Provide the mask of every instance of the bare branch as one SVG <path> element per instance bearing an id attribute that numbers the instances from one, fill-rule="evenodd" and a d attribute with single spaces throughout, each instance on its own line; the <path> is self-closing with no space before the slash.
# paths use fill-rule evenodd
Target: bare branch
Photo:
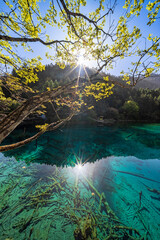
<path id="1" fill-rule="evenodd" d="M 23 146 L 31 142 L 41 136 L 44 132 L 44 130 L 42 130 L 33 136 L 22 141 L 12 144 L 8 145 L 0 146 L 0 152 L 2 152 L 15 149 Z M 73 114 L 70 115 L 70 116 L 65 119 L 63 119 L 55 123 L 52 123 L 48 125 L 45 131 L 47 131 L 51 126 L 53 131 L 54 130 L 56 129 L 68 121 L 70 121 L 71 117 L 72 119 Z"/>
<path id="2" fill-rule="evenodd" d="M 44 45 L 51 45 L 57 43 L 69 43 L 74 44 L 74 42 L 65 40 L 55 40 L 48 42 L 46 42 L 39 38 L 35 38 L 19 37 L 12 37 L 5 35 L 0 35 L 0 40 L 15 42 L 39 42 L 43 44 Z"/>

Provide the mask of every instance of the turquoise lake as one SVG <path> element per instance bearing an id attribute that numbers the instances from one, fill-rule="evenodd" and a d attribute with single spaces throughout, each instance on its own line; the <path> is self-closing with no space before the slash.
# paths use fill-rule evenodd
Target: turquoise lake
<path id="1" fill-rule="evenodd" d="M 37 140 L 21 148 L 0 154 L 0 240 L 25 240 L 75 240 L 139 239 L 160 240 L 160 124 L 129 124 L 131 125 L 109 126 L 83 125 L 73 126 L 65 126 L 55 131 L 46 133 Z M 24 129 L 15 130 L 2 144 L 13 143 L 29 137 L 32 131 L 29 132 Z"/>

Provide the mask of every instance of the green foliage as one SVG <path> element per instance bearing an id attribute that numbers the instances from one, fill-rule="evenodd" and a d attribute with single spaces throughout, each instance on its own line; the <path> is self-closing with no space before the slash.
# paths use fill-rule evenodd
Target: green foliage
<path id="1" fill-rule="evenodd" d="M 112 93 L 113 95 L 112 89 L 114 86 L 114 84 L 104 83 L 98 82 L 95 84 L 91 84 L 90 86 L 86 86 L 84 90 L 85 91 L 84 95 L 88 97 L 89 96 L 93 96 L 96 100 L 97 101 L 102 99 L 103 98 L 109 97 Z"/>
<path id="2" fill-rule="evenodd" d="M 45 123 L 47 124 L 41 125 L 36 125 L 36 128 L 40 129 L 40 131 L 44 131 L 44 133 L 47 129 L 49 124 Z"/>
<path id="3" fill-rule="evenodd" d="M 1 22 L 0 29 L 0 63 L 6 71 L 1 73 L 0 86 L 0 103 L 12 109 L 18 105 L 14 101 L 21 103 L 36 93 L 48 90 L 50 91 L 66 84 L 74 78 L 69 76 L 68 72 L 78 65 L 78 59 L 81 54 L 88 61 L 95 61 L 98 68 L 98 73 L 102 70 L 109 71 L 118 59 L 130 59 L 131 56 L 136 56 L 137 61 L 133 62 L 128 72 L 121 72 L 124 85 L 129 87 L 135 85 L 140 78 L 148 77 L 153 73 L 160 69 L 160 37 L 150 33 L 146 41 L 145 46 L 140 49 L 137 46 L 143 36 L 140 29 L 136 26 L 130 27 L 130 22 L 134 14 L 138 17 L 144 7 L 148 18 L 147 26 L 151 26 L 159 16 L 160 5 L 158 0 L 145 4 L 144 0 L 131 1 L 127 0 L 124 3 L 124 8 L 127 9 L 127 14 L 123 14 L 114 25 L 110 24 L 110 17 L 114 12 L 116 4 L 113 0 L 109 10 L 106 6 L 106 2 L 102 0 L 97 1 L 95 5 L 95 9 L 91 12 L 86 13 L 87 6 L 87 1 L 63 0 L 57 2 L 55 5 L 53 1 L 45 2 L 45 10 L 44 3 L 39 0 L 8 0 L 2 2 L 0 17 Z M 75 89 L 74 96 L 64 96 L 55 100 L 58 107 L 66 106 L 72 109 L 79 111 L 80 107 L 84 104 L 84 98 L 89 97 L 93 98 L 97 101 L 107 98 L 113 94 L 113 88 L 117 82 L 109 82 L 108 76 L 104 73 L 100 80 L 95 77 L 84 83 L 77 81 Z M 46 58 L 57 64 L 54 70 L 48 65 L 45 70 L 42 57 L 38 56 L 33 58 L 26 59 L 19 55 L 24 51 L 33 53 L 35 44 L 46 47 L 44 48 Z M 58 30 L 64 36 L 62 40 L 55 39 L 55 34 Z M 62 78 L 58 65 L 66 71 L 66 76 Z M 9 68 L 14 68 L 14 74 L 10 74 Z M 4 87 L 9 92 L 8 96 L 4 91 Z M 148 95 L 148 102 L 152 101 Z M 123 102 L 120 98 L 119 105 Z M 88 107 L 92 108 L 93 104 Z M 160 101 L 156 100 L 157 104 Z"/>
<path id="4" fill-rule="evenodd" d="M 97 102 L 93 99 L 87 102 L 87 104 L 94 105 L 94 110 L 98 117 L 99 116 L 104 116 L 104 118 L 112 118 L 122 120 L 128 120 L 149 121 L 153 122 L 156 121 L 160 121 L 160 87 L 159 89 L 137 88 L 127 89 L 129 88 L 123 88 L 116 86 L 115 86 L 113 90 L 114 94 L 112 95 L 108 98 Z M 138 113 L 129 115 L 129 117 L 123 108 L 124 104 L 128 102 L 129 101 L 134 101 L 138 105 L 139 111 Z M 119 113 L 117 117 L 112 114 L 112 109 L 116 109 Z M 147 87 L 147 85 L 148 81 L 145 82 L 141 85 Z M 111 80 L 115 79 L 115 77 L 113 76 L 109 76 Z M 159 82 L 159 78 L 157 75 L 157 82 Z M 154 86 L 155 85 L 151 85 L 153 88 Z M 118 81 L 118 78 L 116 77 L 117 81 Z M 150 86 L 150 85 L 149 83 L 148 86 Z M 120 77 L 119 80 L 120 82 Z"/>
<path id="5" fill-rule="evenodd" d="M 114 13 L 115 4 L 113 3 L 109 11 L 105 7 L 105 1 L 99 0 L 95 7 L 94 11 L 84 15 L 87 1 L 60 1 L 59 7 L 52 2 L 46 2 L 45 5 L 46 10 L 43 9 L 43 3 L 37 0 L 31 0 L 17 1 L 12 0 L 8 1 L 3 1 L 2 9 L 6 9 L 0 13 L 1 24 L 0 31 L 1 36 L 0 41 L 1 48 L 0 51 L 0 63 L 9 66 L 14 67 L 17 74 L 17 79 L 23 77 L 25 84 L 37 81 L 37 72 L 44 69 L 41 58 L 25 59 L 17 54 L 20 45 L 26 51 L 33 52 L 34 48 L 30 43 L 31 41 L 35 44 L 40 43 L 50 48 L 54 48 L 56 54 L 51 54 L 51 51 L 45 50 L 47 58 L 53 61 L 63 68 L 69 63 L 71 66 L 76 65 L 78 56 L 81 50 L 85 51 L 83 56 L 89 60 L 96 60 L 100 69 L 105 67 L 108 70 L 113 67 L 113 64 L 119 57 L 123 59 L 134 55 L 139 57 L 138 61 L 133 63 L 134 67 L 130 69 L 129 75 L 133 74 L 137 77 L 139 72 L 145 76 L 149 76 L 152 72 L 156 71 L 160 68 L 159 61 L 159 37 L 150 35 L 147 37 L 151 45 L 147 48 L 141 49 L 136 48 L 137 42 L 142 36 L 140 29 L 135 25 L 131 30 L 128 25 L 134 14 L 138 17 L 145 6 L 147 15 L 149 20 L 148 25 L 152 25 L 158 17 L 160 5 L 158 0 L 148 3 L 146 6 L 144 0 L 140 0 L 132 2 L 129 0 L 124 1 L 124 8 L 128 11 L 127 15 L 120 16 L 119 20 L 115 25 L 115 31 L 110 30 L 114 27 L 109 25 L 107 21 L 111 14 Z M 64 40 L 58 40 L 52 39 L 52 34 L 48 34 L 58 29 L 64 31 Z M 155 61 L 149 64 L 143 65 L 143 59 L 148 56 L 155 57 Z M 124 79 L 130 84 L 128 77 L 125 72 Z M 47 34 L 42 34 L 45 30 Z M 53 31 L 50 31 L 51 27 Z"/>
<path id="6" fill-rule="evenodd" d="M 9 112 L 15 109 L 19 106 L 19 102 L 9 97 L 6 98 L 6 97 L 1 96 L 0 99 L 0 104 L 2 113 L 7 112 Z"/>
<path id="7" fill-rule="evenodd" d="M 127 117 L 129 118 L 132 117 L 130 118 L 135 118 L 136 120 L 139 111 L 139 107 L 136 102 L 135 102 L 131 100 L 127 101 L 126 101 L 123 106 L 123 109 Z"/>

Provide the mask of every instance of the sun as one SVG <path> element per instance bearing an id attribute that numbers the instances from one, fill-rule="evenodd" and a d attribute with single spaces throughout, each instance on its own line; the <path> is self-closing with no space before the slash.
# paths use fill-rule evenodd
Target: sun
<path id="1" fill-rule="evenodd" d="M 76 55 L 77 59 L 77 65 L 83 65 L 84 66 L 89 65 L 89 58 L 87 57 L 86 50 L 83 48 L 81 48 L 81 49 L 77 51 Z"/>
<path id="2" fill-rule="evenodd" d="M 80 46 L 78 47 L 73 49 L 72 51 L 73 57 L 73 61 L 75 65 L 76 63 L 76 66 L 79 66 L 85 68 L 85 67 L 89 67 L 93 66 L 93 58 L 90 52 L 89 53 L 89 49 L 81 47 L 83 48 L 80 48 Z"/>
<path id="3" fill-rule="evenodd" d="M 79 56 L 78 59 L 77 64 L 79 65 L 83 65 L 85 62 L 85 57 L 83 56 Z"/>
<path id="4" fill-rule="evenodd" d="M 82 168 L 82 164 L 80 163 L 77 164 L 78 170 L 81 170 Z"/>
<path id="5" fill-rule="evenodd" d="M 93 61 L 94 61 L 91 54 L 87 48 L 80 48 L 80 45 L 79 47 L 72 49 L 71 55 L 72 59 L 73 66 L 74 66 L 68 74 L 69 74 L 77 68 L 78 70 L 77 82 L 77 86 L 79 86 L 79 83 L 80 77 L 85 77 L 90 83 L 90 78 L 88 74 L 87 70 L 89 67 L 93 67 Z"/>

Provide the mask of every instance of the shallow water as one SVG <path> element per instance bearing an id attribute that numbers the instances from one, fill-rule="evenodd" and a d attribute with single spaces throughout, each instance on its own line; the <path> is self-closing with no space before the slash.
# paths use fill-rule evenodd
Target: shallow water
<path id="1" fill-rule="evenodd" d="M 33 142 L 19 149 L 0 154 L 0 239 L 27 239 L 36 240 L 43 239 L 54 240 L 95 239 L 143 239 L 151 239 L 155 240 L 160 239 L 160 124 L 137 125 L 108 127 L 100 126 L 83 126 L 65 127 L 53 132 L 49 132 L 40 137 L 37 142 Z M 27 137 L 27 134 L 21 130 L 17 130 L 7 139 L 5 143 L 19 140 L 23 137 Z"/>

